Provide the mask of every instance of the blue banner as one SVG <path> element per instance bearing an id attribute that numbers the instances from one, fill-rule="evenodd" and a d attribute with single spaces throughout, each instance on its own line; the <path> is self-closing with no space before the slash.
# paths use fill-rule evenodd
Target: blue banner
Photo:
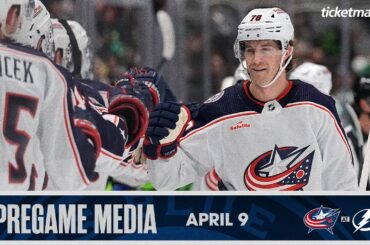
<path id="1" fill-rule="evenodd" d="M 46 195 L 0 195 L 0 240 L 365 240 L 370 239 L 370 196 L 315 196 L 307 195 L 303 196 L 221 195 L 192 195 L 188 192 L 174 195 L 131 195 L 126 192 L 122 195 Z"/>

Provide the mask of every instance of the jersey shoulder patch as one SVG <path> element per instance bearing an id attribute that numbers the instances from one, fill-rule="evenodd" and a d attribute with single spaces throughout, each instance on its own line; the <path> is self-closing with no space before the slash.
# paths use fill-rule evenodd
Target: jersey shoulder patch
<path id="1" fill-rule="evenodd" d="M 222 91 L 214 95 L 205 101 L 204 104 L 212 103 L 217 101 L 224 95 L 224 91 Z"/>

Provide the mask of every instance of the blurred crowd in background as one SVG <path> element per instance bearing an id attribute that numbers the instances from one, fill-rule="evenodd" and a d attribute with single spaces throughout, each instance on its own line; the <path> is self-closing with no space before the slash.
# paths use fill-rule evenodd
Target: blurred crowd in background
<path id="1" fill-rule="evenodd" d="M 309 61 L 327 66 L 333 74 L 333 94 L 337 94 L 340 99 L 352 102 L 352 89 L 359 76 L 370 76 L 370 18 L 325 18 L 321 16 L 321 9 L 325 7 L 338 8 L 370 9 L 370 1 L 323 0 L 301 1 L 229 0 L 177 0 L 167 1 L 158 1 L 168 11 L 174 22 L 176 38 L 176 51 L 174 60 L 164 65 L 162 71 L 172 89 L 178 93 L 178 97 L 184 100 L 202 101 L 212 94 L 217 93 L 220 89 L 223 79 L 234 74 L 239 62 L 234 56 L 233 47 L 237 32 L 237 26 L 248 11 L 256 7 L 281 7 L 291 15 L 295 30 L 295 61 L 296 65 Z M 81 22 L 92 39 L 92 49 L 95 55 L 94 62 L 94 70 L 95 78 L 110 84 L 118 74 L 135 65 L 155 67 L 160 58 L 161 40 L 159 29 L 155 26 L 153 4 L 153 0 L 78 0 L 43 0 L 53 17 L 75 19 Z"/>

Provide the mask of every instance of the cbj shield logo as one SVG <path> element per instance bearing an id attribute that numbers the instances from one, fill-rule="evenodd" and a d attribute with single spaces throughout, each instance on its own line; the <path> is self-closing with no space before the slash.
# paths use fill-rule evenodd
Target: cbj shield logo
<path id="1" fill-rule="evenodd" d="M 340 209 L 333 209 L 325 207 L 321 206 L 320 208 L 316 208 L 308 212 L 305 216 L 303 220 L 305 225 L 309 228 L 308 233 L 309 233 L 314 230 L 320 229 L 324 229 L 328 231 L 329 233 L 333 234 L 332 228 L 333 229 L 338 217 L 340 213 Z"/>
<path id="2" fill-rule="evenodd" d="M 259 156 L 249 164 L 244 175 L 244 180 L 246 187 L 250 190 L 279 190 L 283 191 L 290 190 L 303 190 L 302 188 L 308 184 L 311 170 L 314 151 L 306 151 L 309 146 L 301 148 L 288 146 L 289 147 L 279 147 L 275 145 L 274 149 L 266 152 Z"/>
<path id="3" fill-rule="evenodd" d="M 361 231 L 370 231 L 370 209 L 363 209 L 355 214 L 352 220 L 352 223 L 355 228 L 355 230 L 353 233 L 357 232 L 358 230 Z"/>

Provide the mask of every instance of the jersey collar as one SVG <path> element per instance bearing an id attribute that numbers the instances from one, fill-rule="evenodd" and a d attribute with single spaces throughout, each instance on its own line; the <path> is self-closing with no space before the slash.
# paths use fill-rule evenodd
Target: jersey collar
<path id="1" fill-rule="evenodd" d="M 257 110 L 255 111 L 261 112 L 266 102 L 261 101 L 254 97 L 250 91 L 250 86 L 251 82 L 247 80 L 243 82 L 243 88 L 245 96 L 246 101 L 253 104 L 253 107 Z M 293 82 L 290 80 L 288 80 L 288 86 L 282 92 L 275 100 L 279 102 L 283 108 L 288 102 L 291 95 L 291 91 L 293 86 Z"/>

